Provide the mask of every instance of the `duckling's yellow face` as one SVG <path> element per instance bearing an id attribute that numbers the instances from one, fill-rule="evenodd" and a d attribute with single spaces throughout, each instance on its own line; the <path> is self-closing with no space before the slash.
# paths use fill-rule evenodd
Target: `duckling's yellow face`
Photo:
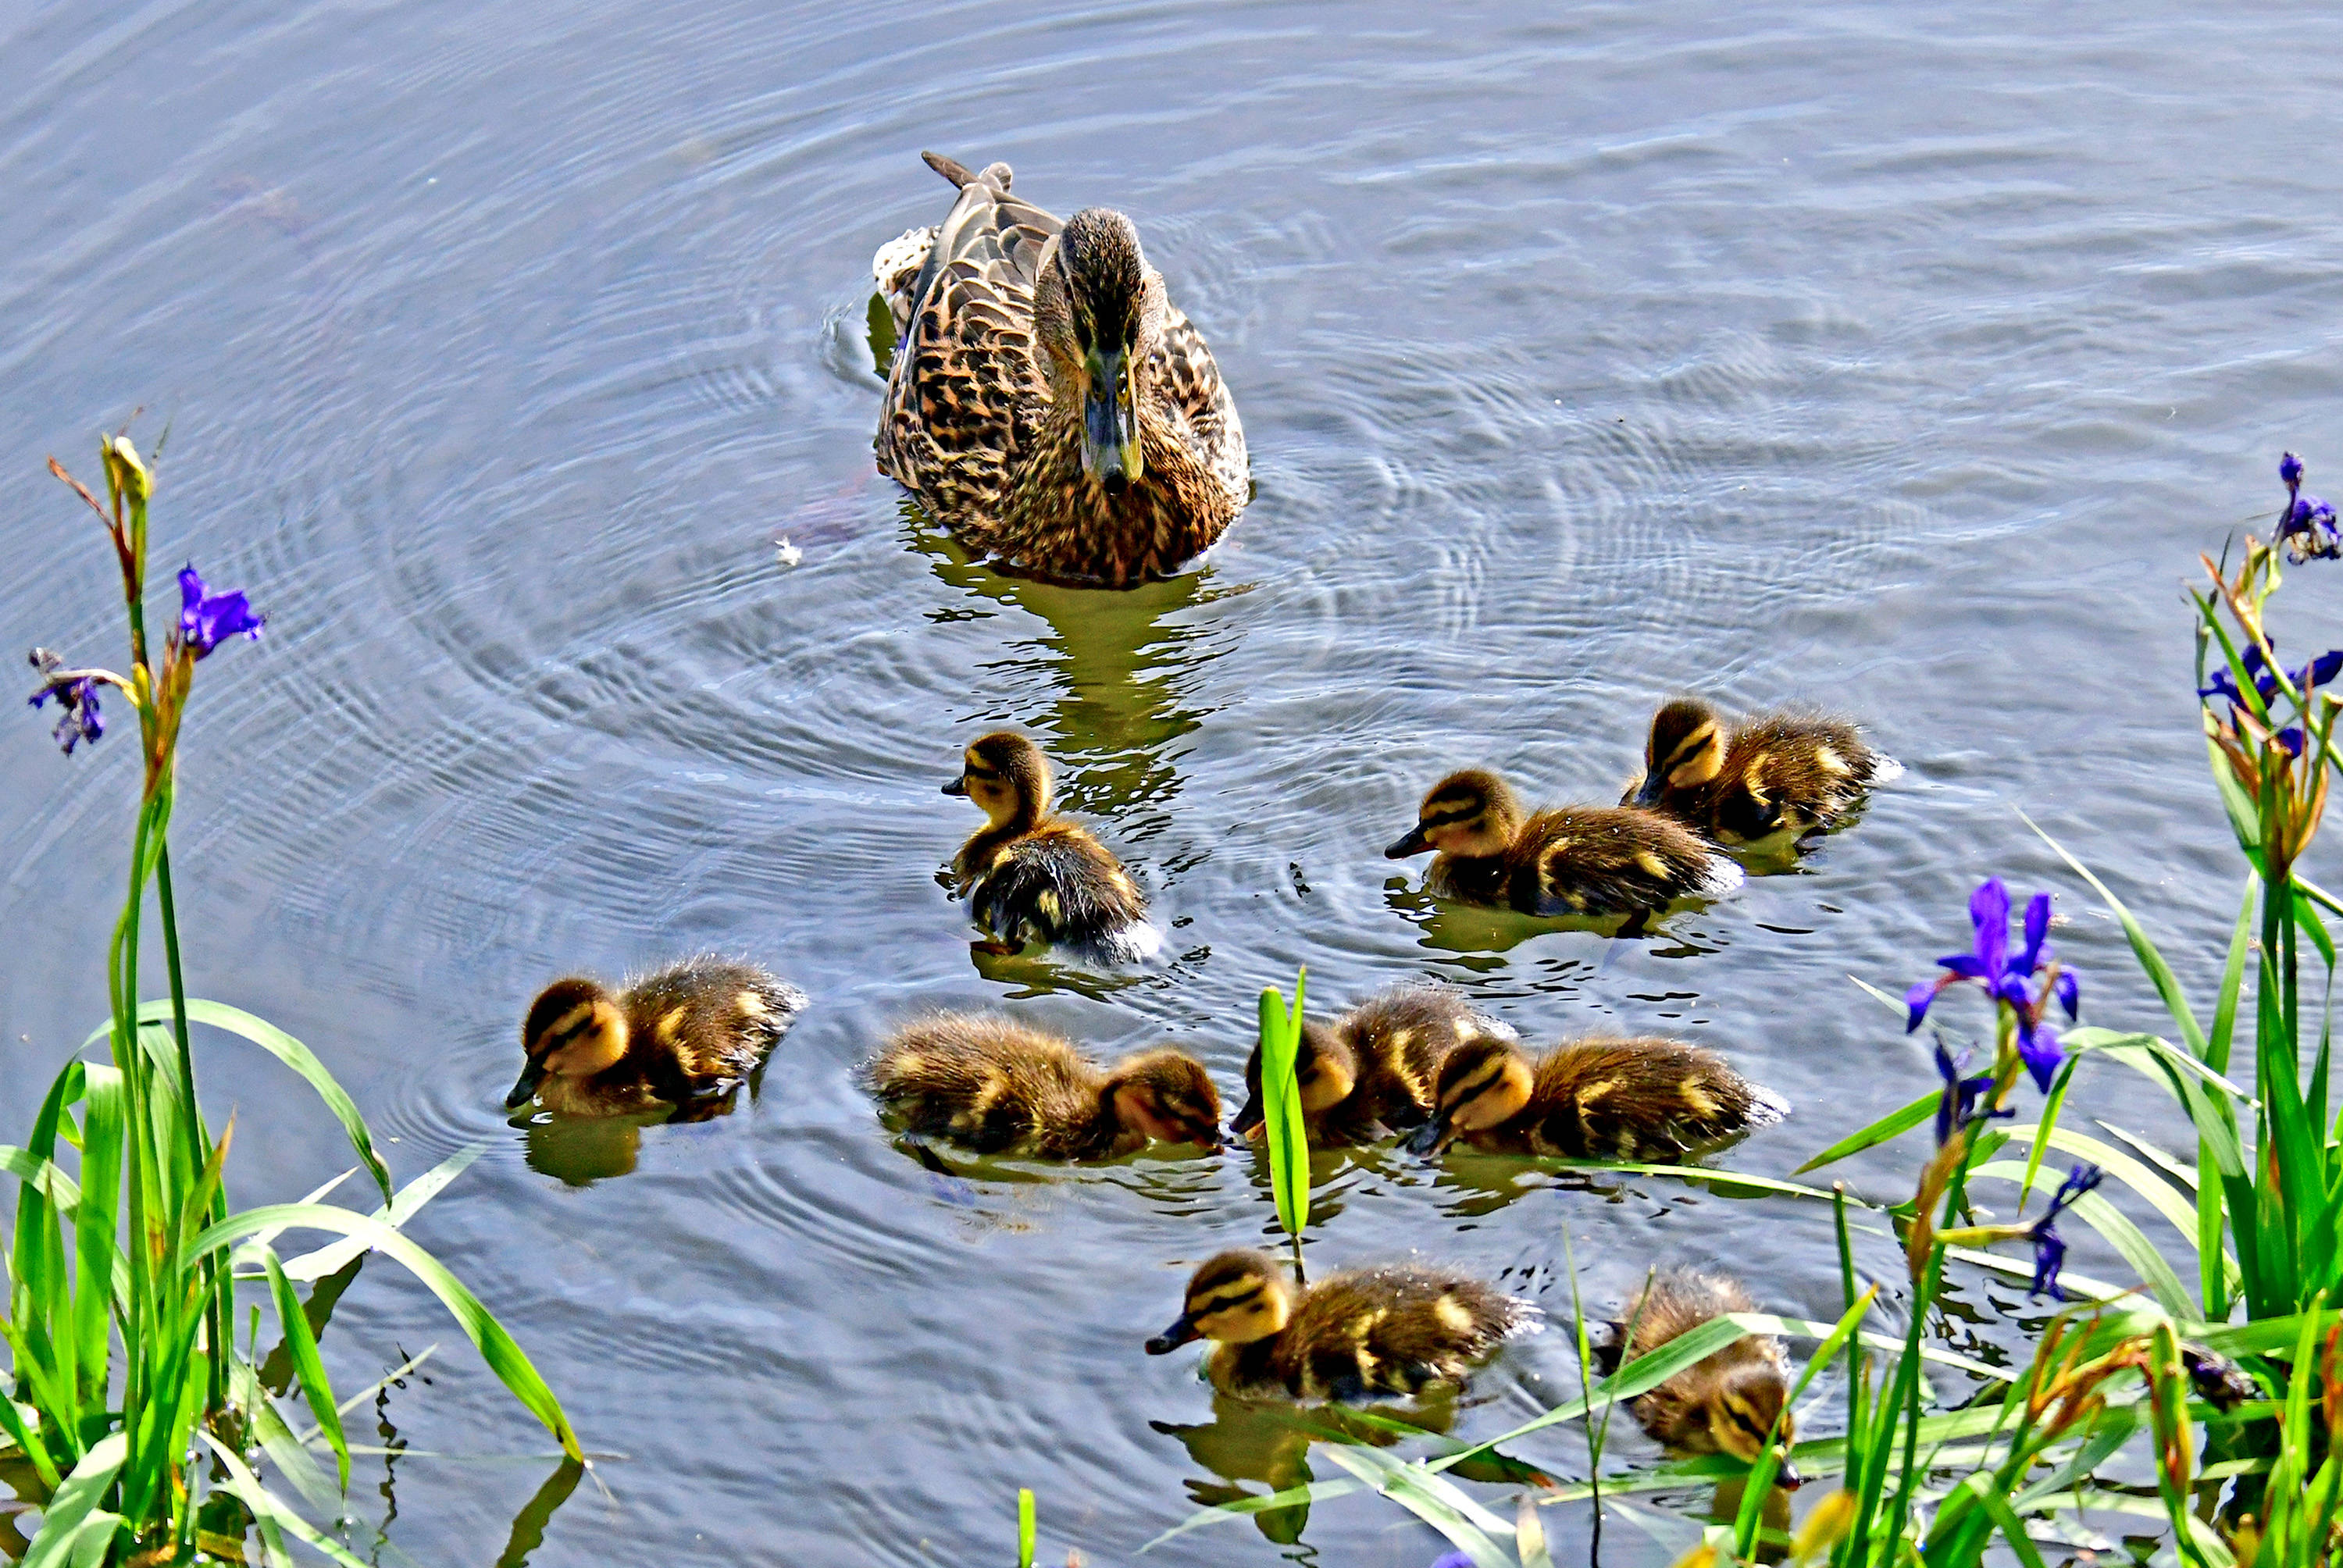
<path id="1" fill-rule="evenodd" d="M 1725 751 L 1722 719 L 1712 707 L 1696 699 L 1684 699 L 1668 702 L 1654 716 L 1646 746 L 1646 776 L 1626 803 L 1650 806 L 1670 790 L 1695 788 L 1715 779 L 1722 769 Z"/>
<path id="2" fill-rule="evenodd" d="M 1764 1451 L 1769 1432 L 1778 1416 L 1781 1430 L 1774 1436 L 1779 1457 L 1776 1473 L 1777 1484 L 1794 1490 L 1802 1481 L 1786 1454 L 1796 1441 L 1795 1417 L 1785 1407 L 1787 1391 L 1778 1373 L 1765 1367 L 1744 1367 L 1721 1382 L 1706 1407 L 1709 1434 L 1718 1452 L 1754 1464 Z"/>
<path id="3" fill-rule="evenodd" d="M 1161 1354 L 1201 1337 L 1229 1344 L 1251 1343 L 1282 1332 L 1292 1315 L 1292 1287 L 1282 1268 L 1264 1253 L 1248 1250 L 1222 1253 L 1201 1266 L 1189 1282 L 1181 1316 L 1144 1347 L 1150 1354 Z"/>
<path id="4" fill-rule="evenodd" d="M 1497 1127 L 1520 1114 L 1529 1103 L 1535 1077 L 1530 1064 L 1510 1041 L 1483 1037 L 1462 1041 L 1443 1058 L 1437 1079 L 1434 1109 L 1431 1118 L 1406 1141 L 1405 1147 L 1415 1153 L 1436 1154 L 1461 1134 Z"/>
<path id="5" fill-rule="evenodd" d="M 1347 1041 L 1323 1024 L 1305 1020 L 1295 1056 L 1295 1074 L 1302 1108 L 1306 1116 L 1319 1116 L 1348 1098 L 1356 1084 L 1356 1057 Z M 1258 1141 L 1265 1135 L 1265 1113 L 1262 1098 L 1262 1053 L 1257 1042 L 1246 1064 L 1247 1101 L 1230 1128 L 1232 1133 Z"/>
<path id="6" fill-rule="evenodd" d="M 1421 802 L 1417 826 L 1386 849 L 1386 858 L 1403 859 L 1432 849 L 1444 855 L 1473 859 L 1496 856 L 1508 847 L 1520 826 L 1519 811 L 1507 787 L 1493 775 L 1475 769 L 1453 774 L 1435 787 Z"/>
<path id="7" fill-rule="evenodd" d="M 1221 1108 L 1216 1090 L 1200 1062 L 1175 1049 L 1164 1048 L 1133 1056 L 1118 1064 L 1105 1090 L 1112 1115 L 1121 1125 L 1141 1131 L 1151 1140 L 1170 1143 L 1194 1143 L 1212 1151 L 1219 1149 Z"/>
<path id="8" fill-rule="evenodd" d="M 984 810 L 993 826 L 1036 819 L 1046 808 L 1051 788 L 1047 761 L 1033 742 L 1015 732 L 1001 731 L 984 737 L 965 749 L 962 774 L 941 787 L 944 794 L 966 797 Z"/>
<path id="9" fill-rule="evenodd" d="M 523 1043 L 528 1063 L 505 1101 L 508 1110 L 527 1104 L 547 1074 L 568 1078 L 589 1077 L 615 1066 L 626 1054 L 629 1036 L 624 1015 L 599 983 L 585 978 L 569 978 L 550 985 L 534 1002 L 523 1025 Z"/>

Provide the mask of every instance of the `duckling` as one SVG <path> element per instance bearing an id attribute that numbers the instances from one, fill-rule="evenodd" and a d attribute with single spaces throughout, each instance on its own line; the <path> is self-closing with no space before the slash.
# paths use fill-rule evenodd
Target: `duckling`
<path id="1" fill-rule="evenodd" d="M 1512 789 L 1492 772 L 1469 769 L 1448 776 L 1423 799 L 1416 826 L 1384 851 L 1393 859 L 1437 851 L 1425 882 L 1431 891 L 1471 902 L 1546 917 L 1652 912 L 1684 897 L 1721 897 L 1740 887 L 1744 871 L 1712 845 L 1674 819 L 1639 808 L 1566 807 L 1525 816 Z"/>
<path id="2" fill-rule="evenodd" d="M 1200 1337 L 1217 1342 L 1206 1362 L 1208 1377 L 1222 1392 L 1356 1402 L 1380 1393 L 1412 1395 L 1432 1382 L 1460 1383 L 1509 1336 L 1537 1325 L 1537 1308 L 1452 1271 L 1413 1264 L 1391 1264 L 1335 1273 L 1306 1288 L 1297 1286 L 1282 1265 L 1262 1251 L 1241 1250 L 1222 1252 L 1200 1266 L 1188 1283 L 1181 1316 L 1145 1346 L 1148 1354 L 1162 1354 Z"/>
<path id="3" fill-rule="evenodd" d="M 1083 828 L 1049 814 L 1052 778 L 1041 749 L 1024 736 L 1005 729 L 986 735 L 965 749 L 963 774 L 941 786 L 944 794 L 967 798 L 984 809 L 990 820 L 963 844 L 953 861 L 959 892 L 969 897 L 975 920 L 996 935 L 990 950 L 1012 953 L 1035 940 L 1093 950 L 1111 960 L 1141 960 L 1160 950 L 1161 936 L 1145 920 L 1145 900 L 1114 856 Z"/>
<path id="4" fill-rule="evenodd" d="M 873 281 L 887 298 L 899 335 L 874 446 L 879 467 L 970 546 L 1051 578 L 1120 588 L 1172 575 L 1222 537 L 1250 500 L 1247 444 L 1235 404 L 1202 334 L 1170 300 L 1129 216 L 1106 207 L 1087 207 L 1063 221 L 1011 191 L 1012 170 L 999 161 L 977 171 L 931 152 L 924 160 L 959 191 L 941 226 L 890 241 L 873 259 Z"/>
<path id="5" fill-rule="evenodd" d="M 1855 724 L 1837 718 L 1775 710 L 1732 721 L 1705 701 L 1686 697 L 1670 701 L 1656 710 L 1646 742 L 1646 775 L 1623 797 L 1623 803 L 1661 811 L 1726 844 L 1745 844 L 1785 832 L 1799 836 L 1838 826 L 1872 787 L 1900 776 L 1903 765 L 1865 743 Z"/>
<path id="6" fill-rule="evenodd" d="M 689 1105 L 733 1091 L 759 1064 L 809 1001 L 805 993 L 756 966 L 704 954 L 628 983 L 617 992 L 590 977 L 566 977 L 546 988 L 530 1006 L 521 1031 L 528 1063 L 504 1102 L 516 1111 L 535 1099 L 548 1110 L 573 1116 L 608 1116 Z"/>
<path id="7" fill-rule="evenodd" d="M 1460 1040 L 1483 1036 L 1513 1038 L 1511 1028 L 1479 1013 L 1453 992 L 1433 986 L 1408 985 L 1393 989 L 1353 1009 L 1330 1025 L 1305 1020 L 1295 1060 L 1295 1071 L 1309 1141 L 1314 1148 L 1375 1141 L 1421 1124 L 1431 1110 L 1435 1076 L 1442 1060 Z M 1232 1133 L 1258 1139 L 1265 1123 L 1261 1097 L 1261 1053 L 1257 1043 L 1246 1067 L 1248 1099 L 1231 1127 Z"/>
<path id="8" fill-rule="evenodd" d="M 1135 1053 L 1103 1070 L 1065 1039 L 995 1016 L 942 1013 L 901 1028 L 866 1069 L 868 1086 L 912 1131 L 946 1136 L 984 1153 L 1016 1151 L 1058 1160 L 1109 1159 L 1129 1154 L 1152 1141 L 1219 1151 L 1221 1107 L 1216 1090 L 1200 1062 L 1169 1047 Z"/>
<path id="9" fill-rule="evenodd" d="M 1494 1039 L 1468 1040 L 1451 1050 L 1440 1067 L 1432 1116 L 1404 1144 L 1412 1153 L 1436 1154 L 1460 1138 L 1485 1151 L 1583 1159 L 1649 1160 L 1673 1158 L 1691 1147 L 1780 1120 L 1788 1108 L 1777 1095 L 1742 1078 L 1715 1053 L 1686 1042 L 1663 1038 L 1591 1036 L 1558 1046 L 1534 1061 L 1511 1041 Z"/>
<path id="10" fill-rule="evenodd" d="M 1723 1453 L 1754 1463 L 1773 1432 L 1777 1456 L 1776 1486 L 1795 1491 L 1804 1481 L 1788 1457 L 1796 1440 L 1794 1412 L 1787 1408 L 1791 1380 L 1784 1345 L 1774 1336 L 1746 1336 L 1678 1372 L 1634 1401 L 1631 1412 L 1645 1432 L 1678 1456 Z M 1720 1315 L 1758 1310 L 1744 1287 L 1736 1280 L 1673 1269 L 1660 1273 L 1611 1326 L 1613 1341 L 1600 1352 L 1606 1374 L 1623 1359 L 1642 1356 Z"/>

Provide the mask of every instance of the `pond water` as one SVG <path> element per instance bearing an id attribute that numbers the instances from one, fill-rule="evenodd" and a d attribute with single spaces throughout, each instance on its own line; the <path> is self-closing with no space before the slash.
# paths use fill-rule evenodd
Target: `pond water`
<path id="1" fill-rule="evenodd" d="M 417 1224 L 536 1357 L 601 1462 L 547 1518 L 549 1449 L 424 1292 L 377 1259 L 326 1337 L 336 1379 L 355 1389 L 432 1342 L 447 1347 L 352 1434 L 415 1452 L 361 1462 L 355 1541 L 382 1560 L 538 1563 L 964 1563 L 1008 1557 L 1019 1485 L 1039 1493 L 1044 1559 L 1118 1562 L 1224 1488 L 1341 1473 L 1280 1430 L 1216 1414 L 1190 1355 L 1144 1357 L 1195 1260 L 1274 1230 L 1264 1172 L 1244 1158 L 933 1171 L 890 1140 L 852 1079 L 890 1024 L 924 1007 L 1001 1005 L 1110 1050 L 1172 1039 L 1237 1086 L 1259 990 L 1304 965 L 1322 1008 L 1407 978 L 1449 980 L 1537 1040 L 1599 1026 L 1671 1030 L 1716 1045 L 1797 1109 L 1718 1161 L 1772 1175 L 1935 1083 L 1926 1053 L 1846 977 L 1899 989 L 1966 939 L 1962 899 L 1983 873 L 2055 889 L 2091 1022 L 2155 1027 L 2160 1016 L 2107 917 L 2017 815 L 2027 810 L 2134 902 L 2202 995 L 2237 893 L 2193 717 L 2185 582 L 2198 551 L 2276 507 L 2279 447 L 2343 477 L 2343 166 L 2333 143 L 2343 17 L 2290 7 L 1805 5 L 1101 6 L 101 3 L 0 19 L 0 519 L 8 643 L 113 658 L 117 612 L 104 545 L 42 457 L 88 467 L 100 424 L 169 425 L 156 557 L 249 588 L 270 629 L 206 666 L 184 758 L 176 850 L 195 990 L 258 1010 L 314 1045 L 366 1110 L 402 1179 L 476 1141 L 488 1151 Z M 1216 351 L 1251 435 L 1258 498 L 1198 574 L 1121 597 L 1014 581 L 956 557 L 872 470 L 871 250 L 949 206 L 920 148 L 1015 165 L 1019 191 L 1056 210 L 1116 204 Z M 1634 940 L 1441 917 L 1380 852 L 1442 770 L 1485 761 L 1544 799 L 1614 796 L 1655 701 L 1681 688 L 1844 709 L 1911 770 L 1806 866 Z M 1838 1275 L 1822 1205 L 1390 1154 L 1324 1163 L 1312 1268 L 1417 1251 L 1494 1276 L 1568 1318 L 1565 1238 L 1589 1302 L 1613 1303 L 1656 1261 L 1734 1267 L 1770 1309 L 1835 1316 Z M 696 1125 L 568 1136 L 507 1126 L 520 1011 L 560 971 L 623 971 L 709 947 L 765 960 L 816 999 L 739 1113 Z M 19 1111 L 96 1020 L 136 772 L 126 734 L 64 762 L 29 714 L 0 730 L 1 1081 Z M 969 738 L 1007 723 L 1044 740 L 1073 809 L 1124 852 L 1171 929 L 1172 962 L 1121 978 L 975 958 L 934 876 L 976 816 L 937 792 Z M 306 1092 L 235 1041 L 207 1040 L 207 1101 L 239 1113 L 238 1202 L 294 1197 L 348 1161 Z M 1393 1506 L 1357 1498 L 1320 1506 L 1299 1553 L 1333 1563 L 1422 1564 L 1441 1543 Z M 1499 1432 L 1575 1389 L 1564 1334 L 1546 1333 L 1484 1375 L 1456 1431 Z M 2009 1282 L 1963 1274 L 1941 1340 L 1993 1360 L 2040 1315 Z M 2157 1091 L 2093 1068 L 2076 1110 L 2170 1142 L 2179 1124 Z M 1158 1548 L 1167 1566 L 1292 1555 L 1242 1522 Z M 2288 598 L 2295 644 L 2335 638 L 2343 584 L 2306 569 Z M 1859 1194 L 1908 1195 L 1911 1140 L 1843 1168 Z M 1613 1519 L 1604 1561 L 1663 1563 L 1674 1548 Z M 1584 1553 L 1585 1510 L 1549 1511 L 1559 1553 Z M 1583 1445 L 1558 1435 L 1523 1452 L 1570 1471 Z M 1899 1255 L 1874 1235 L 1862 1261 L 1893 1285 Z M 2087 1236 L 2075 1267 L 2128 1278 Z"/>

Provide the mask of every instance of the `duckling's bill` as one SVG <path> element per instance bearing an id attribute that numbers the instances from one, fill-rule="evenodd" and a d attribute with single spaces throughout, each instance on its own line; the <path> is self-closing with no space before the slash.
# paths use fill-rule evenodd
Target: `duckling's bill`
<path id="1" fill-rule="evenodd" d="M 535 1097 L 539 1085 L 547 1074 L 548 1069 L 542 1059 L 532 1060 L 526 1066 L 514 1086 L 506 1096 L 504 1101 L 505 1108 L 509 1111 L 516 1111 L 529 1103 Z"/>
<path id="2" fill-rule="evenodd" d="M 1144 1349 L 1149 1355 L 1166 1354 L 1202 1337 L 1201 1331 L 1194 1326 L 1189 1315 L 1184 1312 L 1160 1334 L 1147 1341 Z"/>

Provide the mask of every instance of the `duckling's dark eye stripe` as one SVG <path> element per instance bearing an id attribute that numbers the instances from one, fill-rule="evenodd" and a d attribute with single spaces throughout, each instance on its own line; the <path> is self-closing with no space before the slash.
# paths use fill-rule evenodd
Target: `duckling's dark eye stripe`
<path id="1" fill-rule="evenodd" d="M 1230 1309 L 1248 1303 L 1259 1298 L 1262 1288 L 1258 1282 L 1248 1282 L 1235 1291 L 1220 1295 L 1205 1297 L 1193 1303 L 1189 1310 L 1192 1317 L 1203 1315 Z"/>
<path id="2" fill-rule="evenodd" d="M 1468 805 L 1425 815 L 1421 819 L 1420 827 L 1430 828 L 1458 824 L 1470 819 L 1476 815 L 1478 809 Z"/>

